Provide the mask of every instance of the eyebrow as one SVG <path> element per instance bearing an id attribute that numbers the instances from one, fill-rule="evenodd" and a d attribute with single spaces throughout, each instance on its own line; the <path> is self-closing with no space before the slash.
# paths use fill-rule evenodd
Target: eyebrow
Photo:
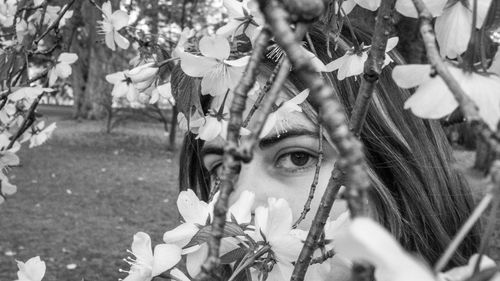
<path id="1" fill-rule="evenodd" d="M 201 150 L 200 155 L 201 153 L 201 159 L 203 159 L 207 154 L 211 154 L 222 155 L 224 152 L 223 147 L 219 146 L 207 145 L 205 144 Z"/>
<path id="2" fill-rule="evenodd" d="M 307 136 L 312 137 L 318 139 L 318 131 L 314 131 L 309 129 L 303 128 L 297 128 L 295 129 L 291 129 L 279 134 L 274 134 L 267 136 L 263 138 L 259 141 L 259 148 L 264 149 L 274 145 L 288 138 L 303 136 Z M 223 147 L 209 144 L 205 144 L 201 151 L 201 158 L 208 154 L 223 155 L 224 151 Z"/>
<path id="3" fill-rule="evenodd" d="M 309 129 L 303 128 L 299 128 L 295 129 L 291 129 L 279 134 L 275 134 L 262 138 L 259 143 L 259 148 L 264 149 L 274 145 L 288 138 L 302 136 L 308 136 L 313 137 L 317 139 L 319 138 L 318 133 L 317 131 L 313 131 Z"/>

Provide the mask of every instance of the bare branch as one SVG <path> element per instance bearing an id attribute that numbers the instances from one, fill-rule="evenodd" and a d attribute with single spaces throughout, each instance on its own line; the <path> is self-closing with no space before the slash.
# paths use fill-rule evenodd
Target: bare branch
<path id="1" fill-rule="evenodd" d="M 427 8 L 422 0 L 412 0 L 419 14 L 420 25 L 420 32 L 424 41 L 428 60 L 433 67 L 443 80 L 450 90 L 459 104 L 467 120 L 471 122 L 481 120 L 476 104 L 471 100 L 460 86 L 456 80 L 451 74 L 441 58 L 436 43 L 436 39 L 432 24 L 432 15 Z"/>
<path id="2" fill-rule="evenodd" d="M 336 167 L 334 167 L 329 181 L 325 191 L 321 199 L 319 206 L 312 223 L 307 237 L 305 241 L 294 269 L 291 279 L 293 281 L 304 279 L 308 266 L 313 263 L 312 254 L 313 256 L 314 251 L 324 229 L 325 223 L 329 216 L 332 207 L 338 193 L 344 181 L 344 174 Z"/>
<path id="3" fill-rule="evenodd" d="M 41 98 L 45 93 L 44 91 L 43 93 L 37 96 L 31 105 L 26 116 L 23 121 L 23 122 L 16 133 L 10 140 L 10 142 L 6 148 L 7 150 L 11 148 L 14 144 L 16 140 L 20 138 L 25 131 L 33 124 L 36 119 L 35 116 L 35 111 L 39 103 Z"/>
<path id="4" fill-rule="evenodd" d="M 320 120 L 339 152 L 339 159 L 337 163 L 339 171 L 345 171 L 347 178 L 348 187 L 347 201 L 352 216 L 356 216 L 366 214 L 367 190 L 370 184 L 368 177 L 363 167 L 364 159 L 361 143 L 349 132 L 344 115 L 344 110 L 337 102 L 331 86 L 327 85 L 316 71 L 310 60 L 304 52 L 295 36 L 300 35 L 301 39 L 307 31 L 307 26 L 302 23 L 296 23 L 295 35 L 291 28 L 288 19 L 292 18 L 282 4 L 275 0 L 270 1 L 260 0 L 259 4 L 267 23 L 271 26 L 277 42 L 284 50 L 295 68 L 298 75 L 310 90 L 311 94 L 308 99 L 312 106 L 318 109 Z M 314 246 L 320 235 L 335 199 L 336 192 L 332 192 L 331 186 L 323 195 L 322 200 L 303 248 L 298 259 L 292 275 L 292 280 L 303 280 L 314 250 Z M 308 2 L 308 5 L 323 5 L 322 0 Z M 333 172 L 339 172 L 335 168 Z"/>
<path id="5" fill-rule="evenodd" d="M 63 10 L 61 10 L 56 19 L 42 34 L 33 41 L 33 44 L 36 46 L 50 31 L 58 28 L 59 24 L 60 21 L 65 14 L 73 4 L 76 0 L 72 0 L 70 3 L 65 6 Z M 45 13 L 43 13 L 42 16 L 43 17 Z"/>
<path id="6" fill-rule="evenodd" d="M 255 112 L 259 107 L 265 96 L 270 89 L 273 84 L 274 83 L 278 73 L 281 68 L 281 66 L 283 63 L 284 58 L 282 58 L 275 67 L 271 75 L 267 81 L 266 80 L 266 84 L 264 87 L 260 92 L 255 102 L 252 106 L 249 112 L 242 125 L 242 127 L 247 127 Z"/>
<path id="7" fill-rule="evenodd" d="M 318 159 L 316 164 L 315 171 L 312 183 L 310 187 L 308 197 L 301 213 L 299 217 L 291 228 L 296 228 L 305 217 L 310 210 L 310 208 L 315 192 L 319 179 L 319 175 L 321 168 L 322 162 L 324 157 L 323 146 L 323 130 L 324 132 L 322 125 L 319 128 L 319 135 L 318 140 L 319 138 L 318 151 Z"/>
<path id="8" fill-rule="evenodd" d="M 253 149 L 257 143 L 263 127 L 266 121 L 268 116 L 271 112 L 274 104 L 278 97 L 282 86 L 286 80 L 288 75 L 290 71 L 290 61 L 285 57 L 282 63 L 277 74 L 274 82 L 271 87 L 269 91 L 265 96 L 262 102 L 260 110 L 254 116 L 252 125 L 249 129 L 251 133 L 244 139 L 243 139 L 239 149 L 243 161 L 248 162 L 252 159 L 253 155 Z"/>
<path id="9" fill-rule="evenodd" d="M 227 142 L 224 147 L 223 162 L 223 168 L 222 172 L 219 197 L 214 207 L 214 216 L 212 224 L 212 234 L 208 242 L 209 248 L 209 254 L 207 259 L 203 265 L 200 274 L 194 279 L 199 280 L 210 280 L 219 279 L 215 272 L 220 263 L 219 252 L 220 241 L 223 236 L 223 231 L 225 224 L 229 198 L 234 188 L 234 182 L 241 169 L 241 162 L 240 158 L 237 154 L 238 143 L 242 121 L 242 116 L 245 108 L 248 93 L 254 85 L 258 71 L 258 66 L 262 59 L 268 42 L 271 37 L 270 29 L 265 27 L 258 36 L 255 42 L 255 48 L 252 54 L 249 62 L 245 69 L 245 73 L 235 89 L 232 104 L 230 110 L 230 117 L 228 127 Z"/>
<path id="10" fill-rule="evenodd" d="M 374 34 L 372 37 L 372 45 L 368 54 L 368 57 L 364 65 L 364 73 L 362 77 L 361 85 L 358 91 L 355 104 L 352 113 L 350 121 L 350 128 L 354 135 L 359 136 L 370 105 L 371 99 L 383 67 L 385 59 L 385 53 L 387 42 L 393 28 L 394 20 L 392 16 L 395 4 L 395 0 L 383 0 L 378 10 Z"/>

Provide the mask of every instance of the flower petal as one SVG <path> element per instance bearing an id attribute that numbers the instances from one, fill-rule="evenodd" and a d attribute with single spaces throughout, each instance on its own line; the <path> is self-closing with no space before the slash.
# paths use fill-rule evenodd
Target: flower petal
<path id="1" fill-rule="evenodd" d="M 458 0 L 453 6 L 445 9 L 443 14 L 436 19 L 435 28 L 436 37 L 439 44 L 441 56 L 445 57 L 446 56 L 452 60 L 466 51 L 471 34 L 472 15 L 471 11 L 467 8 Z"/>
<path id="2" fill-rule="evenodd" d="M 487 123 L 491 130 L 496 131 L 498 123 L 500 119 L 500 96 L 498 90 L 500 87 L 500 77 L 495 75 L 485 76 L 474 73 L 471 74 L 463 73 L 464 78 L 459 82 L 464 90 L 479 108 L 479 114 L 483 120 Z"/>
<path id="3" fill-rule="evenodd" d="M 181 67 L 184 73 L 192 77 L 203 77 L 209 72 L 213 70 L 219 63 L 216 59 L 206 57 L 193 55 L 189 53 L 185 52 L 179 52 L 179 56 L 181 60 Z"/>
<path id="4" fill-rule="evenodd" d="M 395 48 L 399 41 L 399 37 L 395 36 L 397 37 L 392 37 L 388 39 L 386 47 L 385 52 L 389 52 L 390 51 L 394 48 Z"/>
<path id="5" fill-rule="evenodd" d="M 480 0 L 482 1 L 477 1 L 477 13 L 476 28 L 480 29 L 482 26 L 487 15 L 489 7 L 491 3 L 491 0 Z M 471 7 L 473 7 L 473 1 L 469 0 L 470 6 Z"/>
<path id="6" fill-rule="evenodd" d="M 268 200 L 269 207 L 268 210 L 269 213 L 267 223 L 266 231 L 267 239 L 270 241 L 274 240 L 279 241 L 282 237 L 286 235 L 290 232 L 292 224 L 292 212 L 290 207 L 287 201 L 281 198 L 280 199 L 270 198 Z"/>
<path id="7" fill-rule="evenodd" d="M 275 126 L 277 122 L 277 116 L 276 112 L 272 112 L 274 113 L 269 114 L 263 127 L 260 135 L 259 138 L 262 138 L 268 135 Z"/>
<path id="8" fill-rule="evenodd" d="M 209 115 L 206 119 L 206 123 L 202 126 L 200 128 L 198 133 L 198 137 L 203 140 L 208 141 L 210 141 L 216 138 L 221 133 L 222 129 L 222 123 L 217 120 L 217 118 L 210 116 Z"/>
<path id="9" fill-rule="evenodd" d="M 286 263 L 278 262 L 276 266 L 277 266 L 283 281 L 290 280 L 294 269 L 294 266 L 290 263 Z"/>
<path id="10" fill-rule="evenodd" d="M 178 245 L 181 248 L 187 245 L 190 241 L 196 234 L 200 230 L 195 224 L 191 223 L 184 223 L 171 230 L 164 233 L 163 240 L 165 243 Z"/>
<path id="11" fill-rule="evenodd" d="M 71 74 L 72 73 L 72 69 L 70 65 L 65 63 L 58 63 L 55 69 L 58 77 L 60 77 L 64 79 L 69 77 Z"/>
<path id="12" fill-rule="evenodd" d="M 337 77 L 340 81 L 348 77 L 359 75 L 363 73 L 364 69 L 364 64 L 367 59 L 367 52 L 362 52 L 361 55 L 354 54 L 352 55 L 348 55 L 342 66 L 339 70 Z"/>
<path id="13" fill-rule="evenodd" d="M 380 5 L 381 1 L 382 0 L 356 0 L 357 4 L 362 7 L 369 10 L 373 11 L 377 10 Z"/>
<path id="14" fill-rule="evenodd" d="M 160 244 L 154 247 L 154 258 L 152 270 L 152 277 L 159 275 L 164 272 L 176 265 L 180 261 L 181 257 L 181 248 L 176 245 L 168 244 Z"/>
<path id="15" fill-rule="evenodd" d="M 239 58 L 235 60 L 224 60 L 224 63 L 231 66 L 236 67 L 244 67 L 248 64 L 250 57 L 251 56 L 245 56 L 240 58 Z M 241 71 L 243 71 L 242 69 Z"/>
<path id="16" fill-rule="evenodd" d="M 270 243 L 278 261 L 281 263 L 287 263 L 291 264 L 291 263 L 296 261 L 298 257 L 303 246 L 302 242 L 299 238 L 292 235 L 287 234 L 282 236 L 277 239 L 270 241 Z"/>
<path id="17" fill-rule="evenodd" d="M 344 12 L 346 15 L 350 13 L 353 10 L 356 5 L 356 4 L 355 0 L 344 0 L 341 7 Z"/>
<path id="18" fill-rule="evenodd" d="M 77 54 L 73 53 L 70 53 L 64 52 L 60 54 L 58 60 L 59 62 L 63 62 L 67 64 L 71 64 L 75 62 L 78 58 Z"/>
<path id="19" fill-rule="evenodd" d="M 113 51 L 117 50 L 116 49 L 114 34 L 114 32 L 113 31 L 105 33 L 105 43 L 108 47 L 109 48 Z"/>
<path id="20" fill-rule="evenodd" d="M 241 21 L 230 19 L 226 24 L 217 29 L 216 34 L 221 36 L 228 37 L 233 35 L 233 34 L 236 30 L 237 29 L 241 27 Z M 241 30 L 243 30 L 242 27 Z M 231 0 L 233 1 L 235 0 Z"/>
<path id="21" fill-rule="evenodd" d="M 410 98 L 405 102 L 404 107 L 406 109 L 410 109 L 417 116 L 423 118 L 436 119 L 441 118 L 451 113 L 458 106 L 457 102 L 443 80 L 439 77 L 435 77 L 422 84 Z"/>
<path id="22" fill-rule="evenodd" d="M 336 70 L 340 68 L 343 64 L 347 57 L 347 54 L 331 62 L 326 65 L 326 70 L 327 72 L 331 72 Z M 344 2 L 345 3 L 348 1 Z"/>
<path id="23" fill-rule="evenodd" d="M 414 18 L 418 18 L 418 14 L 414 4 L 413 4 L 412 0 L 398 0 L 395 7 L 398 12 L 405 16 Z M 441 15 L 446 4 L 448 0 L 422 0 L 434 18 Z"/>
<path id="24" fill-rule="evenodd" d="M 26 279 L 19 278 L 20 280 L 41 281 L 46 271 L 46 266 L 45 262 L 41 260 L 39 256 L 38 256 L 31 258 L 27 261 L 25 263 L 18 261 L 17 260 L 17 264 L 19 269 L 18 273 L 18 277 L 20 276 L 19 275 L 27 277 Z"/>
<path id="25" fill-rule="evenodd" d="M 418 86 L 431 78 L 430 73 L 431 75 L 431 65 L 427 64 L 411 64 L 407 65 L 401 65 L 395 66 L 392 72 L 392 77 L 398 86 L 404 89 L 412 88 Z"/>
<path id="26" fill-rule="evenodd" d="M 109 1 L 107 1 L 102 4 L 102 8 L 101 8 L 104 15 L 105 16 L 110 20 L 111 20 L 112 13 L 112 9 L 111 2 Z"/>
<path id="27" fill-rule="evenodd" d="M 406 253 L 403 249 L 387 230 L 369 218 L 363 217 L 358 217 L 353 220 L 347 231 L 338 236 L 337 253 L 352 260 L 361 259 L 365 260 L 373 264 L 377 269 L 375 274 L 376 280 L 385 280 L 430 281 L 435 280 L 431 271 L 413 257 Z"/>
<path id="28" fill-rule="evenodd" d="M 179 212 L 185 221 L 191 223 L 196 224 L 205 225 L 208 215 L 208 207 L 206 202 L 199 200 L 193 190 L 189 189 L 180 193 L 177 200 L 177 204 Z"/>
<path id="29" fill-rule="evenodd" d="M 146 233 L 142 232 L 138 232 L 133 236 L 133 241 L 131 247 L 132 253 L 143 261 L 148 264 L 152 264 L 153 262 L 153 255 L 151 245 L 151 241 L 150 236 Z"/>
<path id="30" fill-rule="evenodd" d="M 126 12 L 121 10 L 114 11 L 111 17 L 111 22 L 115 30 L 117 31 L 128 25 L 129 17 L 129 16 Z"/>
<path id="31" fill-rule="evenodd" d="M 474 268 L 476 263 L 479 257 L 478 253 L 471 256 L 467 265 L 456 267 L 438 275 L 439 280 L 455 281 L 466 280 L 473 275 Z M 479 268 L 480 272 L 481 271 L 488 268 L 495 267 L 496 263 L 491 259 L 487 256 L 484 255 L 481 260 Z"/>
<path id="32" fill-rule="evenodd" d="M 230 46 L 228 41 L 225 37 L 221 36 L 203 36 L 199 42 L 199 49 L 202 55 L 206 57 L 214 58 L 220 60 L 224 60 L 228 58 L 230 54 Z"/>
<path id="33" fill-rule="evenodd" d="M 183 272 L 176 268 L 174 268 L 170 271 L 170 275 L 176 278 L 177 280 L 182 281 L 191 281 Z"/>
<path id="34" fill-rule="evenodd" d="M 239 77 L 236 81 L 227 71 L 224 65 L 218 65 L 214 70 L 209 72 L 202 78 L 201 87 L 201 94 L 204 95 L 218 96 L 222 98 L 226 93 L 228 89 L 231 89 L 233 84 L 239 82 Z"/>
<path id="35" fill-rule="evenodd" d="M 123 36 L 117 31 L 114 31 L 113 35 L 114 39 L 114 41 L 118 46 L 119 47 L 123 49 L 128 49 L 130 42 Z"/>
<path id="36" fill-rule="evenodd" d="M 237 201 L 229 208 L 228 213 L 228 219 L 231 219 L 231 214 L 236 219 L 237 223 L 250 223 L 251 219 L 251 213 L 255 198 L 255 193 L 245 190 L 241 194 Z"/>
<path id="37" fill-rule="evenodd" d="M 129 88 L 127 84 L 128 83 L 118 83 L 114 85 L 111 95 L 115 98 L 119 98 L 127 95 Z"/>
<path id="38" fill-rule="evenodd" d="M 112 84 L 116 84 L 120 82 L 123 82 L 126 78 L 125 73 L 123 72 L 117 72 L 115 73 L 109 74 L 105 76 L 106 81 Z"/>
<path id="39" fill-rule="evenodd" d="M 223 0 L 223 5 L 226 9 L 229 17 L 231 18 L 235 18 L 242 17 L 244 16 L 243 8 L 244 10 L 242 2 L 234 0 Z"/>
<path id="40" fill-rule="evenodd" d="M 201 271 L 201 267 L 203 264 L 208 255 L 208 247 L 207 243 L 203 243 L 200 247 L 198 251 L 187 254 L 186 261 L 186 267 L 188 272 L 190 276 L 194 277 L 195 276 Z"/>

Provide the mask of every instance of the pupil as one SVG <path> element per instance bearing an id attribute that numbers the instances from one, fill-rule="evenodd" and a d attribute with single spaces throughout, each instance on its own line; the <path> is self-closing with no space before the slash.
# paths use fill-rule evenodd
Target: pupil
<path id="1" fill-rule="evenodd" d="M 292 153 L 290 157 L 291 157 L 291 161 L 294 165 L 299 166 L 304 166 L 308 161 L 310 156 L 306 153 L 300 152 L 295 152 L 297 153 Z"/>

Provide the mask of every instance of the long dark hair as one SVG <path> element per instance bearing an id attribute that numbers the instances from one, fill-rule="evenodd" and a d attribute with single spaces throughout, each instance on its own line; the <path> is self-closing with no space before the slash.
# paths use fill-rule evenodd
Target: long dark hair
<path id="1" fill-rule="evenodd" d="M 403 108 L 404 101 L 410 96 L 410 92 L 397 87 L 390 77 L 392 69 L 389 65 L 384 70 L 381 76 L 361 134 L 370 176 L 373 183 L 370 198 L 376 209 L 377 219 L 390 230 L 406 249 L 419 254 L 431 263 L 435 263 L 461 225 L 471 213 L 473 202 L 471 191 L 463 177 L 452 166 L 453 161 L 452 152 L 440 125 L 436 122 L 417 118 Z M 195 135 L 187 132 L 180 157 L 180 189 L 193 188 L 201 198 L 207 200 L 210 192 L 210 180 L 199 153 L 204 141 L 195 139 Z M 330 73 L 324 73 L 325 80 L 333 86 L 339 101 L 345 108 L 346 116 L 349 117 L 359 86 L 359 81 L 352 77 L 339 81 Z M 469 234 L 450 262 L 449 267 L 464 264 L 471 255 L 476 252 L 479 244 L 479 230 L 477 226 Z M 310 33 L 318 58 L 327 63 L 343 55 L 346 50 L 336 49 L 331 46 L 331 59 L 327 54 L 325 36 L 319 28 L 311 28 Z M 305 88 L 292 70 L 288 80 L 296 89 L 292 92 L 297 93 Z M 263 62 L 261 73 L 270 74 L 275 65 L 274 61 L 267 59 Z M 316 119 L 316 112 L 306 103 L 304 111 L 314 123 Z M 341 36 L 339 46 L 349 46 L 348 36 Z M 391 56 L 396 63 L 403 63 L 398 54 L 394 51 Z M 363 37 L 362 31 L 359 38 Z"/>

